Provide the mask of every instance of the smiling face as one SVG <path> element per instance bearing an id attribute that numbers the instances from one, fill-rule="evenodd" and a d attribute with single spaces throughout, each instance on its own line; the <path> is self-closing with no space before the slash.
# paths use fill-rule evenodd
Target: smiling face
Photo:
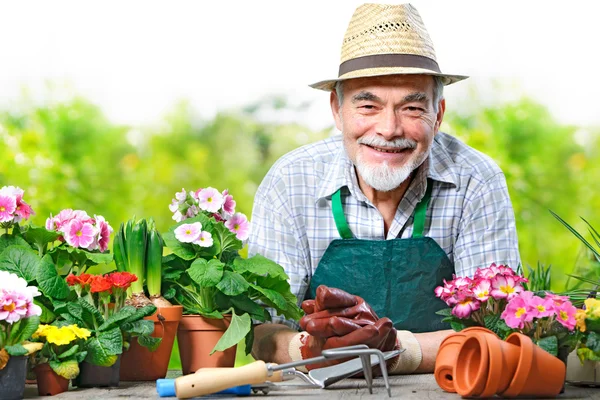
<path id="1" fill-rule="evenodd" d="M 437 113 L 433 103 L 434 81 L 431 76 L 419 75 L 397 75 L 377 77 L 352 79 L 343 82 L 343 100 L 341 107 L 335 91 L 331 96 L 331 105 L 337 128 L 342 131 L 344 144 L 347 154 L 358 170 L 359 179 L 377 191 L 387 192 L 398 188 L 427 157 L 434 137 L 438 130 L 444 114 L 445 102 L 440 100 Z"/>

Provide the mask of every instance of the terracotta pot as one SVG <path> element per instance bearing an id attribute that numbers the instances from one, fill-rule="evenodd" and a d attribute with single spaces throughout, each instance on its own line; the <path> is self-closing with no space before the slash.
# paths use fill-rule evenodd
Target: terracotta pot
<path id="1" fill-rule="evenodd" d="M 165 378 L 167 371 L 174 341 L 182 314 L 183 307 L 179 305 L 169 307 L 160 307 L 155 314 L 145 318 L 145 319 L 154 321 L 154 331 L 151 336 L 163 338 L 158 348 L 153 352 L 140 345 L 135 338 L 132 341 L 129 349 L 123 353 L 121 358 L 120 377 L 120 381 L 153 381 L 157 379 Z"/>
<path id="2" fill-rule="evenodd" d="M 495 335 L 492 331 L 482 327 L 471 327 L 458 332 L 454 333 L 445 338 L 440 345 L 438 353 L 436 357 L 434 375 L 436 381 L 441 388 L 448 392 L 455 392 L 453 371 L 458 355 L 460 347 L 467 337 L 474 332 L 480 332 Z"/>
<path id="3" fill-rule="evenodd" d="M 493 333 L 481 331 L 470 333 L 462 344 L 454 367 L 454 382 L 456 391 L 463 397 L 492 397 L 501 390 L 504 391 L 512 380 L 518 363 L 520 350 L 517 346 L 503 341 Z"/>
<path id="4" fill-rule="evenodd" d="M 38 394 L 41 396 L 51 396 L 68 391 L 69 385 L 69 380 L 59 375 L 50 367 L 48 363 L 44 363 L 36 366 L 34 369 L 37 379 Z"/>
<path id="5" fill-rule="evenodd" d="M 115 364 L 109 367 L 103 367 L 92 364 L 85 361 L 79 364 L 80 368 L 80 373 L 73 381 L 73 385 L 83 388 L 100 387 L 119 387 L 119 374 L 121 355 L 119 355 Z"/>
<path id="6" fill-rule="evenodd" d="M 230 318 L 218 319 L 211 319 L 196 315 L 184 315 L 180 322 L 177 335 L 183 374 L 187 375 L 196 371 L 201 368 L 230 367 L 234 367 L 236 352 L 236 345 L 222 352 L 215 352 L 211 357 L 210 353 L 225 331 L 228 327 L 230 322 Z"/>
<path id="7" fill-rule="evenodd" d="M 27 358 L 23 356 L 11 356 L 7 364 L 0 372 L 0 400 L 13 400 L 22 399 L 24 394 L 27 365 Z"/>
<path id="8" fill-rule="evenodd" d="M 520 356 L 518 365 L 514 376 L 507 390 L 498 394 L 507 397 L 523 396 L 536 397 L 553 397 L 559 394 L 564 384 L 566 373 L 566 365 L 558 358 L 553 356 L 533 343 L 529 337 L 518 333 L 513 333 L 505 340 L 508 342 L 520 348 Z"/>

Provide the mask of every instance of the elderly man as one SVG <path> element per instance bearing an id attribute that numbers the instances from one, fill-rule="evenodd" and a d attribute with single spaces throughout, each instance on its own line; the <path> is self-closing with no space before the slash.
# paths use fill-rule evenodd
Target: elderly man
<path id="1" fill-rule="evenodd" d="M 252 216 L 253 228 L 249 245 L 250 254 L 259 253 L 281 264 L 291 278 L 291 286 L 307 314 L 300 323 L 303 332 L 298 333 L 293 322 L 274 317 L 274 323 L 257 326 L 253 355 L 258 358 L 280 363 L 318 355 L 322 349 L 363 343 L 384 351 L 399 347 L 407 349 L 391 368 L 395 373 L 432 372 L 439 343 L 449 332 L 435 312 L 446 305 L 434 296 L 434 288 L 453 275 L 472 275 L 477 267 L 487 267 L 493 262 L 517 267 L 519 257 L 513 210 L 502 171 L 491 159 L 439 130 L 445 111 L 442 87 L 467 77 L 442 73 L 436 61 L 432 42 L 416 9 L 409 4 L 399 5 L 366 4 L 357 8 L 349 24 L 343 43 L 338 78 L 319 82 L 312 87 L 330 92 L 330 102 L 335 124 L 342 134 L 295 150 L 278 160 L 264 179 L 256 195 Z"/>

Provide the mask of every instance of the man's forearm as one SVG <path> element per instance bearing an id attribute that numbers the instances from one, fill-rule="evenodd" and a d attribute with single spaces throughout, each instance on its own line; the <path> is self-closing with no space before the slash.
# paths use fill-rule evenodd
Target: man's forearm
<path id="1" fill-rule="evenodd" d="M 454 332 L 450 330 L 439 331 L 414 334 L 421 347 L 422 357 L 421 363 L 415 372 L 416 373 L 430 373 L 434 371 L 436 356 L 441 343 L 449 334 Z"/>
<path id="2" fill-rule="evenodd" d="M 291 361 L 289 354 L 289 344 L 291 340 L 298 332 L 289 328 L 288 326 L 281 324 L 262 324 L 255 327 L 254 333 L 255 337 L 252 351 L 252 355 L 255 359 L 267 362 L 272 362 L 280 364 L 287 363 Z"/>

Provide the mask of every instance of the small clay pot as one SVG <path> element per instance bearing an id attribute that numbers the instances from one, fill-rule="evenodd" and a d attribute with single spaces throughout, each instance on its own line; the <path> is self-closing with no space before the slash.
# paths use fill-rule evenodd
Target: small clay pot
<path id="1" fill-rule="evenodd" d="M 159 379 L 165 378 L 167 371 L 174 341 L 182 315 L 183 306 L 177 305 L 175 306 L 158 308 L 155 314 L 145 318 L 145 319 L 154 321 L 154 331 L 151 336 L 163 338 L 158 348 L 153 352 L 142 346 L 138 343 L 137 339 L 133 339 L 128 350 L 123 353 L 121 358 L 120 377 L 120 381 L 153 381 Z"/>
<path id="2" fill-rule="evenodd" d="M 468 336 L 476 332 L 492 335 L 498 337 L 491 331 L 482 327 L 470 327 L 458 332 L 451 334 L 442 341 L 439 348 L 435 363 L 434 376 L 439 386 L 445 391 L 455 393 L 453 370 L 458 356 L 459 350 L 462 344 Z"/>
<path id="3" fill-rule="evenodd" d="M 50 367 L 48 363 L 44 363 L 36 366 L 34 369 L 36 376 L 38 392 L 39 396 L 51 396 L 68 391 L 69 385 L 69 380 L 59 375 Z"/>
<path id="4" fill-rule="evenodd" d="M 225 331 L 228 327 L 230 322 L 230 318 L 218 319 L 205 318 L 199 315 L 184 315 L 180 322 L 177 335 L 180 355 L 183 373 L 185 375 L 195 372 L 201 368 L 234 367 L 237 346 L 234 346 L 222 352 L 215 352 L 212 356 L 210 353 Z"/>
<path id="5" fill-rule="evenodd" d="M 27 357 L 23 356 L 11 356 L 7 364 L 0 372 L 0 400 L 15 400 L 22 399 L 24 394 L 27 365 Z"/>
<path id="6" fill-rule="evenodd" d="M 499 394 L 505 397 L 514 397 L 518 396 L 527 397 L 554 397 L 558 395 L 563 387 L 566 375 L 566 366 L 560 359 L 552 355 L 533 343 L 531 339 L 527 336 L 519 333 L 512 333 L 505 341 L 520 348 L 520 355 L 518 365 L 514 377 L 507 389 Z"/>

